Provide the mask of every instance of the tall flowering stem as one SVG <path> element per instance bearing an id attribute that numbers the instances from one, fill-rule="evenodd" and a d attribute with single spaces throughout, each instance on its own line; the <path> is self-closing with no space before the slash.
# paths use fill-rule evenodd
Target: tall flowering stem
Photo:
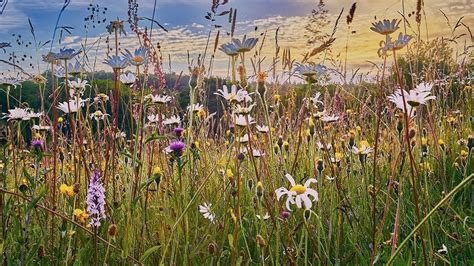
<path id="1" fill-rule="evenodd" d="M 415 206 L 415 210 L 417 221 L 419 224 L 421 220 L 421 216 L 419 204 L 417 188 L 416 184 L 415 169 L 414 160 L 410 145 L 409 130 L 409 115 L 407 110 L 407 104 L 402 86 L 402 81 L 400 72 L 398 67 L 398 63 L 396 57 L 396 52 L 397 51 L 393 50 L 393 54 L 396 74 L 398 83 L 400 87 L 401 95 L 403 100 L 405 127 L 405 139 L 409 156 L 410 163 L 410 167 L 412 183 L 412 193 Z M 424 264 L 427 265 L 428 261 L 426 247 L 425 242 L 423 238 L 423 234 L 422 233 L 421 241 L 423 253 L 424 260 Z"/>

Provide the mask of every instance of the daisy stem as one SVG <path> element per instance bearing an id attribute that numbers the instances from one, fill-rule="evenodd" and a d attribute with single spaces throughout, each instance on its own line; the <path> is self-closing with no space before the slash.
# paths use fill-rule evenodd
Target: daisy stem
<path id="1" fill-rule="evenodd" d="M 420 223 L 421 219 L 420 206 L 419 208 L 418 194 L 417 190 L 416 183 L 414 160 L 412 152 L 410 145 L 409 128 L 409 122 L 407 109 L 402 80 L 400 71 L 399 70 L 398 64 L 396 56 L 396 50 L 393 51 L 394 62 L 397 79 L 400 89 L 403 102 L 404 111 L 405 127 L 405 139 L 409 156 L 410 163 L 410 167 L 412 183 L 412 191 L 415 208 L 417 222 Z M 422 234 L 420 239 L 421 239 L 422 248 L 424 261 L 425 266 L 429 264 L 428 261 L 427 252 L 424 239 Z"/>

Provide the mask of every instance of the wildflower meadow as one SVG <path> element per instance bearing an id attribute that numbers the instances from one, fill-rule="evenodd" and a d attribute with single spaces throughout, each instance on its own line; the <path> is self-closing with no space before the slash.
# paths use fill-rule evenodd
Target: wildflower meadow
<path id="1" fill-rule="evenodd" d="M 0 255 L 2 265 L 416 265 L 474 265 L 474 198 L 472 182 L 474 175 L 474 50 L 470 9 L 466 7 L 465 16 L 453 17 L 438 9 L 436 15 L 450 34 L 433 36 L 425 32 L 435 31 L 425 12 L 430 1 L 395 1 L 395 13 L 372 14 L 369 21 L 358 22 L 362 3 L 338 1 L 338 8 L 329 8 L 324 1 L 312 1 L 303 18 L 305 36 L 293 34 L 281 24 L 267 29 L 243 26 L 245 13 L 235 0 L 203 0 L 204 14 L 198 9 L 201 24 L 192 24 L 203 34 L 197 42 L 172 40 L 173 27 L 159 17 L 160 1 L 122 0 L 120 11 L 99 1 L 62 0 L 48 8 L 55 14 L 48 36 L 43 33 L 41 18 L 22 17 L 25 31 L 8 31 L 9 40 L 0 38 Z M 355 47 L 362 26 L 367 33 L 365 44 L 377 39 L 368 59 Z M 18 1 L 0 1 L 0 20 L 19 5 Z M 187 42 L 176 58 L 165 51 Z M 88 15 L 83 19 L 70 10 L 79 8 Z M 294 46 L 296 38 L 304 38 L 303 46 Z M 67 26 L 76 19 L 83 27 Z M 268 5 L 286 5 L 282 2 L 268 1 Z M 361 65 L 350 62 L 358 56 Z"/>

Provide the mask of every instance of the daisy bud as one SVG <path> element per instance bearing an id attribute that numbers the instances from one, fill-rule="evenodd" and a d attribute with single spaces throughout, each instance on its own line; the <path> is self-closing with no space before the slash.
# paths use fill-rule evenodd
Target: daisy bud
<path id="1" fill-rule="evenodd" d="M 251 179 L 250 178 L 247 182 L 248 188 L 251 190 L 253 187 L 253 180 Z"/>
<path id="2" fill-rule="evenodd" d="M 275 144 L 273 148 L 275 154 L 279 154 L 278 153 L 280 149 L 279 145 L 277 144 Z"/>
<path id="3" fill-rule="evenodd" d="M 324 163 L 322 159 L 318 159 L 317 162 L 317 169 L 319 173 L 323 173 L 322 172 L 324 169 Z"/>
<path id="4" fill-rule="evenodd" d="M 403 124 L 401 120 L 399 119 L 397 122 L 397 130 L 399 134 L 402 132 L 403 128 Z"/>
<path id="5" fill-rule="evenodd" d="M 441 139 L 439 139 L 438 142 L 438 144 L 443 151 L 445 148 L 445 144 L 443 140 Z"/>
<path id="6" fill-rule="evenodd" d="M 263 194 L 263 190 L 264 192 L 263 186 L 261 181 L 258 181 L 256 188 L 256 193 L 257 197 L 261 197 Z"/>
<path id="7" fill-rule="evenodd" d="M 80 185 L 79 183 L 75 183 L 74 185 L 73 183 L 73 190 L 74 194 L 78 194 L 80 190 Z"/>
<path id="8" fill-rule="evenodd" d="M 227 169 L 225 173 L 225 176 L 231 181 L 233 181 L 234 177 L 234 175 L 231 169 Z"/>
<path id="9" fill-rule="evenodd" d="M 256 241 L 258 246 L 261 247 L 265 247 L 267 244 L 266 240 L 259 234 L 256 237 Z"/>
<path id="10" fill-rule="evenodd" d="M 310 219 L 311 215 L 311 211 L 307 209 L 304 211 L 304 217 L 305 221 L 308 221 Z"/>
<path id="11" fill-rule="evenodd" d="M 284 141 L 283 144 L 283 146 L 286 152 L 290 151 L 289 150 L 289 142 L 288 141 Z"/>
<path id="12" fill-rule="evenodd" d="M 37 253 L 37 254 L 39 258 L 43 258 L 45 255 L 44 247 L 42 246 L 43 245 L 39 246 Z"/>
<path id="13" fill-rule="evenodd" d="M 279 145 L 280 151 L 282 148 L 283 144 L 283 140 L 281 135 L 280 134 L 278 141 L 277 142 L 278 147 Z"/>

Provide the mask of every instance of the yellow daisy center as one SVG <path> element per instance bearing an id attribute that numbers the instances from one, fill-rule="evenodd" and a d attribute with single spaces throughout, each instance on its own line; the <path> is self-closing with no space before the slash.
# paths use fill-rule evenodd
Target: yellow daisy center
<path id="1" fill-rule="evenodd" d="M 302 185 L 298 184 L 294 186 L 290 189 L 290 191 L 294 191 L 295 192 L 299 195 L 303 194 L 304 192 L 305 194 L 306 189 L 307 188 Z"/>
<path id="2" fill-rule="evenodd" d="M 136 63 L 140 63 L 144 61 L 144 58 L 140 56 L 136 56 L 132 58 L 132 62 L 133 61 Z"/>

